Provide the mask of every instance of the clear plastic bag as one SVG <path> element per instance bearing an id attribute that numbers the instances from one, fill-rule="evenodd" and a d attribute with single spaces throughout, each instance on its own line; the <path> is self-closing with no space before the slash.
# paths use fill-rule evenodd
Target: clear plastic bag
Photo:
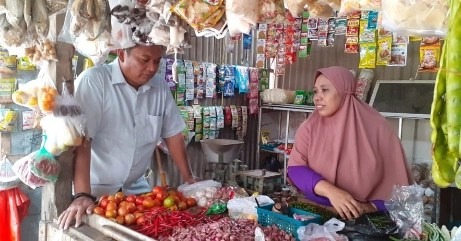
<path id="1" fill-rule="evenodd" d="M 393 189 L 392 196 L 389 201 L 385 201 L 385 207 L 389 212 L 392 218 L 397 224 L 399 228 L 400 235 L 404 238 L 411 238 L 420 239 L 423 229 L 422 225 L 424 217 L 424 204 L 423 200 L 424 188 L 420 187 L 421 186 L 415 184 L 410 186 L 395 186 Z"/>
<path id="2" fill-rule="evenodd" d="M 48 72 L 48 65 L 43 65 L 40 71 L 37 79 L 39 82 L 39 87 L 37 91 L 37 96 L 38 106 L 40 110 L 44 113 L 52 113 L 55 107 L 55 100 L 58 94 L 55 84 Z"/>
<path id="3" fill-rule="evenodd" d="M 13 166 L 6 156 L 5 154 L 0 162 L 0 191 L 10 189 L 16 187 L 20 184 L 20 180 L 19 178 L 13 170 Z"/>
<path id="4" fill-rule="evenodd" d="M 216 1 L 215 0 L 216 4 L 211 4 L 207 1 L 203 0 L 182 0 L 173 5 L 172 11 L 183 19 L 191 26 L 195 29 L 202 29 L 212 27 L 217 24 L 225 12 L 222 0 Z"/>
<path id="5" fill-rule="evenodd" d="M 105 30 L 101 35 L 94 40 L 89 40 L 85 37 L 77 37 L 73 43 L 75 48 L 79 53 L 88 58 L 92 61 L 94 65 L 100 65 L 104 63 L 107 59 L 111 50 L 113 50 L 116 46 L 112 43 L 111 34 Z"/>
<path id="6" fill-rule="evenodd" d="M 286 20 L 285 13 L 285 9 L 283 0 L 260 0 L 258 3 L 258 7 L 259 13 L 258 22 L 267 23 L 284 23 Z"/>
<path id="7" fill-rule="evenodd" d="M 235 36 L 241 33 L 249 34 L 252 26 L 256 26 L 258 19 L 258 13 L 257 9 L 258 5 L 258 1 L 233 0 L 227 0 L 226 3 L 226 15 L 230 36 Z"/>
<path id="8" fill-rule="evenodd" d="M 60 165 L 53 155 L 44 148 L 44 146 L 47 140 L 47 136 L 43 134 L 43 141 L 42 146 L 39 150 L 34 153 L 32 162 L 31 163 L 31 172 L 36 176 L 45 180 L 54 182 L 57 181 L 59 173 L 61 168 Z"/>
<path id="9" fill-rule="evenodd" d="M 37 151 L 34 152 L 20 159 L 13 164 L 13 169 L 16 174 L 24 184 L 25 184 L 33 189 L 40 187 L 46 184 L 48 181 L 37 176 L 31 172 L 31 163 L 33 162 L 33 158 L 35 155 Z"/>
<path id="10" fill-rule="evenodd" d="M 316 3 L 309 4 L 307 5 L 307 9 L 309 13 L 309 16 L 312 17 L 318 18 L 327 19 L 333 16 L 333 10 L 331 6 L 327 4 L 323 4 L 319 2 L 314 2 Z"/>
<path id="11" fill-rule="evenodd" d="M 111 22 L 112 32 L 111 30 L 112 41 L 117 47 L 123 49 L 133 47 L 135 44 L 132 39 L 132 31 L 130 25 L 123 22 L 124 19 L 119 17 L 120 16 L 116 10 L 125 9 L 127 9 L 123 11 L 130 13 L 128 11 L 134 7 L 134 3 L 130 0 L 109 0 L 109 3 L 111 11 Z"/>
<path id="12" fill-rule="evenodd" d="M 299 241 L 313 241 L 317 240 L 328 241 L 346 241 L 349 239 L 343 235 L 337 234 L 337 232 L 342 230 L 345 226 L 345 224 L 337 219 L 333 218 L 326 222 L 325 224 L 321 225 L 315 223 L 311 223 L 306 226 L 301 226 L 297 231 Z"/>
<path id="13" fill-rule="evenodd" d="M 424 0 L 417 1 L 411 0 L 387 0 L 382 2 L 382 26 L 387 30 L 403 34 L 415 36 L 445 36 L 448 30 L 449 10 L 449 0 L 438 0 L 434 1 Z"/>
<path id="14" fill-rule="evenodd" d="M 37 96 L 39 85 L 39 79 L 35 79 L 28 82 L 19 87 L 19 89 L 14 92 L 12 96 L 12 99 L 15 104 L 29 108 L 33 110 L 39 110 L 38 104 L 38 100 Z"/>
<path id="15" fill-rule="evenodd" d="M 229 212 L 229 217 L 233 219 L 239 219 L 243 218 L 246 219 L 257 220 L 257 205 L 263 206 L 267 205 L 274 204 L 273 200 L 267 196 L 261 195 L 256 196 L 258 197 L 254 197 L 236 198 L 232 199 L 227 202 L 227 208 Z M 255 202 L 257 198 L 258 203 Z"/>
<path id="16" fill-rule="evenodd" d="M 300 17 L 301 14 L 304 10 L 304 6 L 307 4 L 314 2 L 314 0 L 284 0 L 285 5 L 290 12 L 293 17 Z"/>

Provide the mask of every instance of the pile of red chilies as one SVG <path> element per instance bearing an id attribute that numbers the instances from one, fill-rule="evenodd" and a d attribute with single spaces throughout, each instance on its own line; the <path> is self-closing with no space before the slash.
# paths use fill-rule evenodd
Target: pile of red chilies
<path id="1" fill-rule="evenodd" d="M 136 231 L 141 233 L 152 238 L 157 239 L 160 237 L 166 237 L 171 235 L 174 229 L 179 228 L 184 228 L 197 225 L 203 223 L 209 223 L 214 222 L 217 218 L 211 218 L 205 215 L 206 209 L 201 211 L 196 214 L 192 214 L 187 211 L 173 211 L 169 209 L 161 207 L 157 207 L 149 210 L 144 213 L 145 221 L 140 225 L 135 228 Z"/>

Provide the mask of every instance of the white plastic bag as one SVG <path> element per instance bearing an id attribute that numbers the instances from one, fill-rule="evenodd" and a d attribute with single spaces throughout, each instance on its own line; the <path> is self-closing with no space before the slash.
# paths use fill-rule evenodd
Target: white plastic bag
<path id="1" fill-rule="evenodd" d="M 257 198 L 259 205 L 262 206 L 274 204 L 273 200 L 267 196 L 262 195 L 258 195 L 257 197 L 236 198 L 229 200 L 227 204 L 227 208 L 229 213 L 229 217 L 233 219 L 239 219 L 243 218 L 246 219 L 257 220 L 257 204 L 255 198 Z"/>
<path id="2" fill-rule="evenodd" d="M 334 218 L 327 221 L 324 225 L 320 225 L 315 223 L 311 223 L 306 226 L 299 227 L 297 231 L 298 237 L 300 241 L 312 241 L 320 239 L 326 241 L 346 241 L 349 239 L 343 235 L 339 235 L 335 232 L 341 231 L 345 227 L 345 223 L 342 222 Z"/>
<path id="3" fill-rule="evenodd" d="M 205 181 L 201 181 L 191 184 L 186 184 L 188 183 L 183 184 L 178 187 L 178 191 L 184 194 L 184 196 L 188 197 L 192 196 L 195 192 L 199 191 L 203 191 L 208 188 L 217 188 L 215 189 L 222 187 L 222 184 L 213 180 L 203 180 Z"/>
<path id="4" fill-rule="evenodd" d="M 227 0 L 225 5 L 226 9 L 226 15 L 229 32 L 231 36 L 235 36 L 241 33 L 249 34 L 252 26 L 256 26 L 258 19 L 258 1 L 236 0 Z"/>
<path id="5" fill-rule="evenodd" d="M 445 36 L 448 29 L 449 5 L 449 0 L 417 0 L 419 1 L 411 0 L 387 0 L 382 2 L 382 26 L 387 30 L 407 35 L 426 36 Z"/>
<path id="6" fill-rule="evenodd" d="M 2 160 L 0 162 L 0 191 L 10 189 L 18 186 L 21 182 L 19 178 L 15 173 L 13 170 L 11 162 L 10 162 L 6 156 L 3 156 Z"/>
<path id="7" fill-rule="evenodd" d="M 273 89 L 268 89 L 264 90 L 261 94 L 262 101 L 266 103 L 279 104 L 290 104 L 294 102 L 295 96 L 295 91 L 280 89 L 277 88 Z"/>
<path id="8" fill-rule="evenodd" d="M 132 33 L 131 26 L 120 21 L 115 16 L 111 15 L 111 26 L 112 28 L 111 33 L 112 41 L 117 48 L 123 49 L 133 47 L 135 44 L 132 38 Z M 126 6 L 130 9 L 134 7 L 134 3 L 130 0 L 109 0 L 110 10 L 119 5 L 122 6 Z"/>

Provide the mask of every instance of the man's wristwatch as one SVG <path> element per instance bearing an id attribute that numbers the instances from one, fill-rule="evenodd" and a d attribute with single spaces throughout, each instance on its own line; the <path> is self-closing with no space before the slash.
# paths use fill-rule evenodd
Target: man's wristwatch
<path id="1" fill-rule="evenodd" d="M 82 192 L 78 193 L 76 193 L 76 194 L 72 196 L 72 201 L 76 200 L 77 198 L 84 197 L 90 198 L 93 202 L 96 202 L 97 198 L 94 196 L 88 193 Z"/>

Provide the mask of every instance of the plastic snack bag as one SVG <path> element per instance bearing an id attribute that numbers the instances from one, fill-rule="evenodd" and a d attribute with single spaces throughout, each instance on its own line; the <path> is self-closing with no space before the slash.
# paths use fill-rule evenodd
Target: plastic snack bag
<path id="1" fill-rule="evenodd" d="M 43 134 L 43 140 L 42 147 L 38 151 L 34 153 L 31 164 L 31 172 L 38 177 L 48 181 L 52 181 L 53 182 L 57 181 L 60 170 L 60 165 L 51 153 L 48 152 L 44 147 L 47 140 L 47 136 Z"/>
<path id="2" fill-rule="evenodd" d="M 410 35 L 423 36 L 445 36 L 448 29 L 449 1 L 447 0 L 438 0 L 434 1 L 426 0 L 421 0 L 417 1 L 411 0 L 386 0 L 382 2 L 382 26 L 388 30 L 394 32 L 402 33 Z"/>
<path id="3" fill-rule="evenodd" d="M 111 28 L 112 26 L 111 34 L 113 43 L 119 48 L 123 49 L 135 46 L 135 44 L 132 39 L 132 31 L 130 25 L 124 23 L 119 20 L 113 11 L 114 8 L 120 6 L 121 8 L 130 9 L 134 7 L 133 1 L 127 0 L 110 0 L 109 2 L 112 15 L 111 18 Z"/>

